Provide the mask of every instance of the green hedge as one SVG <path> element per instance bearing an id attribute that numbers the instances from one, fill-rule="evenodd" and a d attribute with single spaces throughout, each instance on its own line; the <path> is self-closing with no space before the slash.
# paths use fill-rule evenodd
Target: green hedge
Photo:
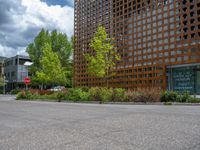
<path id="1" fill-rule="evenodd" d="M 57 100 L 58 99 L 57 96 L 58 94 L 45 95 L 41 95 L 34 93 L 29 92 L 31 91 L 22 91 L 18 93 L 16 99 L 17 100 L 25 99 L 26 100 Z"/>
<path id="2" fill-rule="evenodd" d="M 73 89 L 69 89 L 66 96 L 66 99 L 72 101 L 89 101 L 90 100 L 90 96 L 88 92 L 85 91 L 81 88 L 75 88 Z"/>
<path id="3" fill-rule="evenodd" d="M 14 95 L 18 94 L 18 93 L 22 91 L 19 89 L 15 89 L 11 91 L 11 94 Z"/>
<path id="4" fill-rule="evenodd" d="M 23 91 L 19 93 L 18 94 L 16 100 L 22 99 L 32 100 L 37 99 L 55 99 L 59 101 L 65 100 L 74 101 L 98 101 L 102 102 L 113 101 L 125 101 L 126 97 L 125 94 L 125 90 L 117 88 L 118 89 L 107 88 L 103 88 L 95 87 L 93 88 L 75 88 L 69 89 L 65 92 L 56 92 L 50 95 L 42 95 L 38 93 L 34 93 L 29 91 Z"/>
<path id="5" fill-rule="evenodd" d="M 192 97 L 189 92 L 182 92 L 184 93 L 173 91 L 164 91 L 161 96 L 161 102 L 173 102 L 188 103 L 200 103 L 200 99 Z"/>
<path id="6" fill-rule="evenodd" d="M 32 100 L 44 100 L 63 101 L 67 100 L 76 102 L 79 101 L 97 101 L 102 103 L 107 102 L 159 102 L 163 102 L 165 103 L 170 102 L 191 103 L 200 103 L 200 99 L 194 98 L 187 92 L 180 93 L 172 91 L 165 91 L 161 93 L 158 89 L 154 88 L 146 89 L 139 89 L 136 91 L 127 91 L 123 89 L 119 88 L 113 88 L 97 87 L 94 87 L 90 88 L 74 88 L 68 89 L 65 91 L 59 92 L 55 92 L 51 94 L 41 94 L 40 92 L 28 91 L 21 91 L 17 96 L 17 100 L 21 99 Z"/>

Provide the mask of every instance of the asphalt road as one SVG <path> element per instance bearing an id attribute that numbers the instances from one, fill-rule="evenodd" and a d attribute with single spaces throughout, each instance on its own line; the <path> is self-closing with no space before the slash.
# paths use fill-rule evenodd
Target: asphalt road
<path id="1" fill-rule="evenodd" d="M 0 96 L 0 150 L 200 150 L 200 106 L 146 106 L 139 105 L 135 106 L 125 105 L 108 105 L 86 104 L 70 104 L 41 102 L 32 102 L 14 101 L 12 97 L 6 97 Z"/>

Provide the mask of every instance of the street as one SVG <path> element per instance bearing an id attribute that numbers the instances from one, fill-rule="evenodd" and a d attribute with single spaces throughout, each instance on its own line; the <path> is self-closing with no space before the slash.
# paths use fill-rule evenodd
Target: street
<path id="1" fill-rule="evenodd" d="M 41 102 L 15 101 L 13 96 L 0 96 L 0 150 L 200 150 L 200 106 L 174 106 L 140 105 L 110 105 L 88 104 L 59 103 Z"/>

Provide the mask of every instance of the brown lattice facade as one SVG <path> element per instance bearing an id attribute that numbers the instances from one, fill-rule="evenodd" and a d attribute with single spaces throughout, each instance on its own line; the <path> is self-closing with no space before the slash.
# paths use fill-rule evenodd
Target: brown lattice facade
<path id="1" fill-rule="evenodd" d="M 74 86 L 102 86 L 106 84 L 102 80 L 88 75 L 86 69 L 86 62 L 84 58 L 84 53 L 92 53 L 89 44 L 99 23 L 105 26 L 108 34 L 115 39 L 115 44 L 117 51 L 121 56 L 121 60 L 113 71 L 117 74 L 109 79 L 109 87 L 119 87 L 131 89 L 135 89 L 139 87 L 147 87 L 158 86 L 164 89 L 168 88 L 169 76 L 169 68 L 178 65 L 183 65 L 200 64 L 200 0 L 75 0 L 75 34 L 74 69 Z"/>

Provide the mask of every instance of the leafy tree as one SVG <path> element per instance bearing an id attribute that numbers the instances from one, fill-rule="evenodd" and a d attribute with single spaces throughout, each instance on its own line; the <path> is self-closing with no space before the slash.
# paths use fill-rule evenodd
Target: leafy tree
<path id="1" fill-rule="evenodd" d="M 36 72 L 36 76 L 38 80 L 42 83 L 47 84 L 53 84 L 53 85 L 57 84 L 62 85 L 66 83 L 66 78 L 65 71 L 61 65 L 59 58 L 57 54 L 53 52 L 50 44 L 46 43 L 43 47 L 42 49 L 43 51 L 43 55 L 40 61 L 41 66 L 41 70 L 37 71 Z"/>
<path id="2" fill-rule="evenodd" d="M 90 75 L 101 78 L 105 78 L 104 79 L 108 88 L 108 78 L 114 74 L 112 74 L 112 70 L 116 65 L 116 61 L 120 60 L 120 58 L 118 54 L 116 52 L 113 44 L 113 40 L 112 38 L 108 38 L 108 36 L 104 27 L 103 26 L 99 26 L 96 33 L 91 41 L 90 46 L 94 51 L 94 53 L 93 55 L 89 54 L 86 54 L 85 57 L 88 62 L 87 66 L 87 70 Z"/>
<path id="3" fill-rule="evenodd" d="M 31 72 L 33 76 L 32 78 L 32 82 L 37 84 L 42 82 L 37 78 L 36 73 L 37 71 L 41 72 L 43 68 L 40 60 L 44 55 L 45 57 L 44 49 L 44 45 L 46 48 L 46 44 L 48 44 L 51 48 L 52 52 L 57 54 L 59 60 L 62 68 L 65 72 L 66 77 L 68 82 L 65 83 L 65 86 L 71 87 L 72 69 L 72 58 L 71 60 L 72 54 L 72 40 L 69 40 L 66 34 L 56 32 L 58 31 L 56 30 L 52 30 L 54 31 L 50 32 L 47 30 L 42 29 L 38 35 L 36 37 L 33 43 L 29 44 L 26 50 L 30 57 L 33 62 L 33 64 L 30 68 L 30 72 Z"/>
<path id="4" fill-rule="evenodd" d="M 4 81 L 3 77 L 0 76 L 0 87 L 3 86 L 4 86 Z"/>
<path id="5" fill-rule="evenodd" d="M 59 33 L 58 34 L 56 30 L 55 30 L 51 32 L 51 42 L 52 50 L 58 54 L 60 60 L 63 67 L 68 67 L 71 62 L 71 59 L 70 58 L 72 54 L 72 41 L 70 40 L 68 40 L 68 38 L 66 34 Z"/>
<path id="6" fill-rule="evenodd" d="M 34 40 L 34 42 L 28 45 L 27 50 L 26 50 L 29 55 L 31 59 L 34 63 L 31 67 L 30 71 L 33 73 L 36 72 L 36 71 L 41 69 L 40 59 L 43 55 L 43 51 L 42 48 L 45 44 L 46 43 L 50 43 L 50 41 L 49 32 L 44 30 L 45 29 L 42 29 L 39 34 L 38 34 Z"/>

